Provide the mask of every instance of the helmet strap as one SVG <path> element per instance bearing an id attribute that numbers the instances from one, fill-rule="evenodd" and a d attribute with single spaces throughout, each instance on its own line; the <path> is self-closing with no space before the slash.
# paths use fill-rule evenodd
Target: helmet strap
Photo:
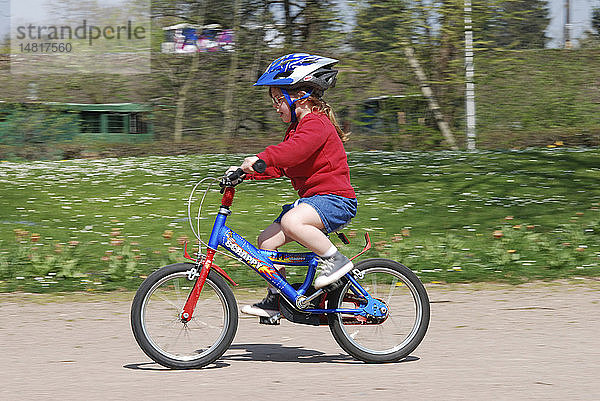
<path id="1" fill-rule="evenodd" d="M 295 103 L 299 100 L 301 100 L 307 98 L 311 95 L 313 91 L 308 92 L 304 95 L 298 99 L 292 100 L 287 90 L 283 88 L 281 88 L 282 93 L 290 109 L 291 115 L 291 123 L 295 123 L 297 120 L 295 110 L 296 106 Z"/>

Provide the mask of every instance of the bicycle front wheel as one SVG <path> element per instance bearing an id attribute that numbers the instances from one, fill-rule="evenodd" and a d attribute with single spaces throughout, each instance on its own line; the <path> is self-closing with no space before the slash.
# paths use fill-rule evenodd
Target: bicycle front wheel
<path id="1" fill-rule="evenodd" d="M 418 278 L 409 268 L 394 261 L 386 259 L 367 259 L 355 265 L 355 276 L 360 285 L 374 298 L 384 302 L 387 308 L 387 315 L 383 318 L 364 317 L 357 315 L 337 313 L 328 315 L 329 324 L 332 334 L 336 341 L 347 353 L 360 360 L 371 363 L 395 362 L 408 356 L 422 341 L 428 328 L 430 313 L 429 301 L 425 288 Z M 330 309 L 343 308 L 354 309 L 364 304 L 365 300 L 348 279 L 345 284 L 328 295 Z"/>
<path id="2" fill-rule="evenodd" d="M 213 362 L 223 355 L 232 343 L 237 329 L 238 321 L 237 306 L 232 292 L 225 280 L 214 271 L 210 271 L 198 301 L 191 320 L 185 323 L 180 318 L 189 294 L 194 286 L 196 279 L 190 280 L 187 273 L 194 265 L 186 263 L 179 263 L 164 267 L 154 272 L 142 283 L 133 300 L 131 312 L 131 323 L 134 336 L 142 350 L 154 361 L 166 367 L 177 369 L 199 368 Z"/>

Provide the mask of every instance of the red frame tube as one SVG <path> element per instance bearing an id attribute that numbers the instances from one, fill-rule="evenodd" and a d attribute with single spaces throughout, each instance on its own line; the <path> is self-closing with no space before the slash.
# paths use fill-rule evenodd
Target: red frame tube
<path id="1" fill-rule="evenodd" d="M 207 251 L 207 255 L 199 275 L 192 290 L 189 295 L 185 305 L 181 314 L 181 320 L 186 323 L 190 321 L 191 319 L 202 289 L 212 265 L 212 261 L 216 252 L 215 250 L 209 248 Z"/>
<path id="2" fill-rule="evenodd" d="M 216 250 L 209 247 L 207 250 L 206 259 L 204 260 L 202 268 L 193 288 L 189 295 L 180 317 L 181 317 L 182 322 L 187 323 L 192 319 L 195 308 L 201 292 L 211 267 L 215 267 L 216 270 L 236 285 L 222 269 L 217 266 L 213 266 L 212 263 Z M 225 187 L 222 199 L 222 207 L 228 208 L 232 205 L 235 194 L 235 189 L 232 187 Z"/>
<path id="3" fill-rule="evenodd" d="M 224 192 L 222 199 L 222 206 L 225 207 L 229 208 L 232 204 L 235 193 L 235 189 L 232 187 L 225 187 Z"/>
<path id="4" fill-rule="evenodd" d="M 213 263 L 211 266 L 211 268 L 216 270 L 219 274 L 229 281 L 233 286 L 239 286 L 223 269 Z M 198 260 L 191 257 L 187 251 L 187 242 L 185 242 L 184 249 L 184 257 L 195 262 L 199 261 Z"/>

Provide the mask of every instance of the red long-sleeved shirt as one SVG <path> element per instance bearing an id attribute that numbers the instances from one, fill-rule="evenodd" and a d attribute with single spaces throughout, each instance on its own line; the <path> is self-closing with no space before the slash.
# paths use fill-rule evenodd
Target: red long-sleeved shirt
<path id="1" fill-rule="evenodd" d="M 269 146 L 257 156 L 266 162 L 267 168 L 263 174 L 257 173 L 251 174 L 247 178 L 260 180 L 285 176 L 290 177 L 293 187 L 297 190 L 300 197 L 307 197 L 315 195 L 331 194 L 351 198 L 357 197 L 350 182 L 349 169 L 346 154 L 341 140 L 335 128 L 325 114 L 309 113 L 302 118 L 296 125 L 292 125 L 288 128 L 284 140 L 279 144 Z"/>

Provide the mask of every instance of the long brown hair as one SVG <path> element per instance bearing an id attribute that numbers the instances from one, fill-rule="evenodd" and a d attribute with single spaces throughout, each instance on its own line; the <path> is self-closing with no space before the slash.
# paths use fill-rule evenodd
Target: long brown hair
<path id="1" fill-rule="evenodd" d="M 311 95 L 308 99 L 313 105 L 311 109 L 312 112 L 319 112 L 325 114 L 334 126 L 342 142 L 346 142 L 349 138 L 350 132 L 345 132 L 338 123 L 333 110 L 329 104 L 322 99 Z"/>
<path id="2" fill-rule="evenodd" d="M 333 110 L 330 105 L 326 102 L 319 96 L 321 92 L 313 89 L 309 87 L 300 87 L 293 90 L 288 90 L 288 93 L 292 96 L 296 97 L 299 92 L 303 91 L 307 93 L 312 92 L 312 94 L 306 99 L 312 104 L 311 111 L 314 113 L 320 113 L 325 114 L 334 126 L 342 142 L 346 142 L 348 140 L 351 133 L 349 132 L 345 132 L 338 123 Z M 271 88 L 269 88 L 269 94 L 271 94 Z"/>

